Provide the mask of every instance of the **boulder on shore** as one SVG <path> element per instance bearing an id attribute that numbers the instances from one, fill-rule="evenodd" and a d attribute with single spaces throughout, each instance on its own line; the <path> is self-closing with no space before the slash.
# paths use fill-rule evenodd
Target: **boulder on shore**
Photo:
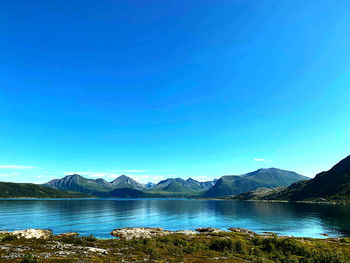
<path id="1" fill-rule="evenodd" d="M 222 230 L 213 228 L 199 228 L 195 230 L 197 231 L 186 230 L 170 231 L 160 228 L 138 227 L 132 228 L 133 227 L 130 227 L 126 228 L 114 229 L 111 233 L 111 235 L 122 239 L 130 240 L 136 238 L 150 238 L 159 236 L 163 236 L 171 234 L 178 234 L 191 235 L 195 235 L 199 233 L 217 233 L 222 232 Z"/>
<path id="2" fill-rule="evenodd" d="M 52 237 L 52 232 L 51 230 L 37 229 L 28 229 L 24 230 L 20 230 L 11 232 L 12 235 L 17 236 L 17 238 L 34 239 L 48 239 Z"/>
<path id="3" fill-rule="evenodd" d="M 158 236 L 163 236 L 168 234 L 172 232 L 165 230 L 161 228 L 156 228 L 140 227 L 136 227 L 134 228 L 128 228 L 114 229 L 111 233 L 111 235 L 120 238 L 128 240 L 130 240 L 134 238 L 150 238 Z"/>

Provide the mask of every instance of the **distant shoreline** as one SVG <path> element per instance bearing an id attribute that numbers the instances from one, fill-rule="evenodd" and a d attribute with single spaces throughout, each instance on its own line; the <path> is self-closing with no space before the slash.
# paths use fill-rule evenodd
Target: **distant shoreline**
<path id="1" fill-rule="evenodd" d="M 182 197 L 184 198 L 179 197 L 175 198 L 171 197 L 152 197 L 146 198 L 148 197 L 140 198 L 110 198 L 92 197 L 78 198 L 80 197 L 75 198 L 69 197 L 71 198 L 58 198 L 24 197 L 2 198 L 0 196 L 0 200 L 139 200 L 148 199 L 152 200 L 153 199 L 182 200 L 197 200 L 220 201 L 235 201 L 252 202 L 275 203 L 293 203 L 316 204 L 321 204 L 344 205 L 350 205 L 350 201 L 343 201 L 339 200 L 329 201 L 301 201 L 279 200 L 253 200 L 255 199 L 244 200 L 225 198 L 196 198 Z"/>
<path id="2" fill-rule="evenodd" d="M 280 200 L 258 200 L 252 199 L 244 200 L 227 198 L 223 197 L 224 198 L 189 198 L 187 199 L 206 200 L 212 200 L 231 201 L 235 201 L 252 202 L 256 202 L 275 203 L 300 203 L 319 204 L 339 204 L 350 205 L 350 200 L 346 200 L 344 201 L 340 200 L 328 201 L 300 201 Z"/>

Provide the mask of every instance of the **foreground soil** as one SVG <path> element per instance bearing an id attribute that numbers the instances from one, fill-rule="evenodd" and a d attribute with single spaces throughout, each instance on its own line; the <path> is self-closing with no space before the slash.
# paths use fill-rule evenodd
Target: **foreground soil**
<path id="1" fill-rule="evenodd" d="M 55 236 L 48 239 L 19 239 L 9 234 L 0 234 L 0 262 L 20 262 L 24 263 L 45 262 L 151 262 L 282 262 L 323 263 L 350 262 L 350 238 L 328 239 L 295 238 L 289 237 L 278 237 L 274 235 L 261 235 L 225 232 L 226 233 L 209 233 L 193 235 L 175 234 L 147 239 L 140 238 L 130 240 L 116 239 L 100 240 L 92 236 L 86 237 L 59 237 Z"/>

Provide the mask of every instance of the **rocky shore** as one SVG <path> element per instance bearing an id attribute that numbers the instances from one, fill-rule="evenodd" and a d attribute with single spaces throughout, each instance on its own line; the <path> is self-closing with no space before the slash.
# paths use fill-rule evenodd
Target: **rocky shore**
<path id="1" fill-rule="evenodd" d="M 111 232 L 112 236 L 124 239 L 129 240 L 137 238 L 151 238 L 169 235 L 180 234 L 188 236 L 200 234 L 206 234 L 223 233 L 227 232 L 222 230 L 214 228 L 209 227 L 203 228 L 198 228 L 193 231 L 189 230 L 171 231 L 165 230 L 161 228 L 148 228 L 142 227 L 138 228 L 136 227 L 134 228 L 126 228 L 116 229 Z M 252 231 L 246 229 L 238 228 L 229 228 L 228 231 L 239 233 L 237 232 L 256 235 L 256 233 Z"/>
<path id="2" fill-rule="evenodd" d="M 194 231 L 189 230 L 171 231 L 160 228 L 151 228 L 141 227 L 139 228 L 123 228 L 111 230 L 111 235 L 117 238 L 105 239 L 97 239 L 92 236 L 80 237 L 78 233 L 72 232 L 54 235 L 51 230 L 39 229 L 29 229 L 10 232 L 0 232 L 0 262 L 20 262 L 25 263 L 48 262 L 301 262 L 350 262 L 350 238 L 334 238 L 322 239 L 279 237 L 271 233 L 260 235 L 250 230 L 238 228 L 230 228 L 226 231 L 209 227 L 203 228 L 198 228 Z"/>

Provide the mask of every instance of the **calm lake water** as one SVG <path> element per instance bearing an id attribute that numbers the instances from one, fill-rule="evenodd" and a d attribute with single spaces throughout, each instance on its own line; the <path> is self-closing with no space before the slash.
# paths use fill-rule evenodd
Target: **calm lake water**
<path id="1" fill-rule="evenodd" d="M 109 233 L 115 228 L 130 227 L 160 227 L 170 230 L 192 230 L 198 227 L 212 227 L 224 229 L 235 227 L 246 228 L 260 233 L 266 231 L 284 235 L 312 237 L 323 237 L 323 233 L 332 236 L 350 235 L 350 206 L 317 204 L 285 203 L 248 202 L 236 201 L 164 199 L 107 199 L 85 200 L 59 200 L 0 200 L 0 230 L 17 230 L 31 228 L 37 228 L 52 229 L 55 234 L 74 231 L 84 235 L 93 234 L 98 237 L 105 238 L 111 237 Z"/>

